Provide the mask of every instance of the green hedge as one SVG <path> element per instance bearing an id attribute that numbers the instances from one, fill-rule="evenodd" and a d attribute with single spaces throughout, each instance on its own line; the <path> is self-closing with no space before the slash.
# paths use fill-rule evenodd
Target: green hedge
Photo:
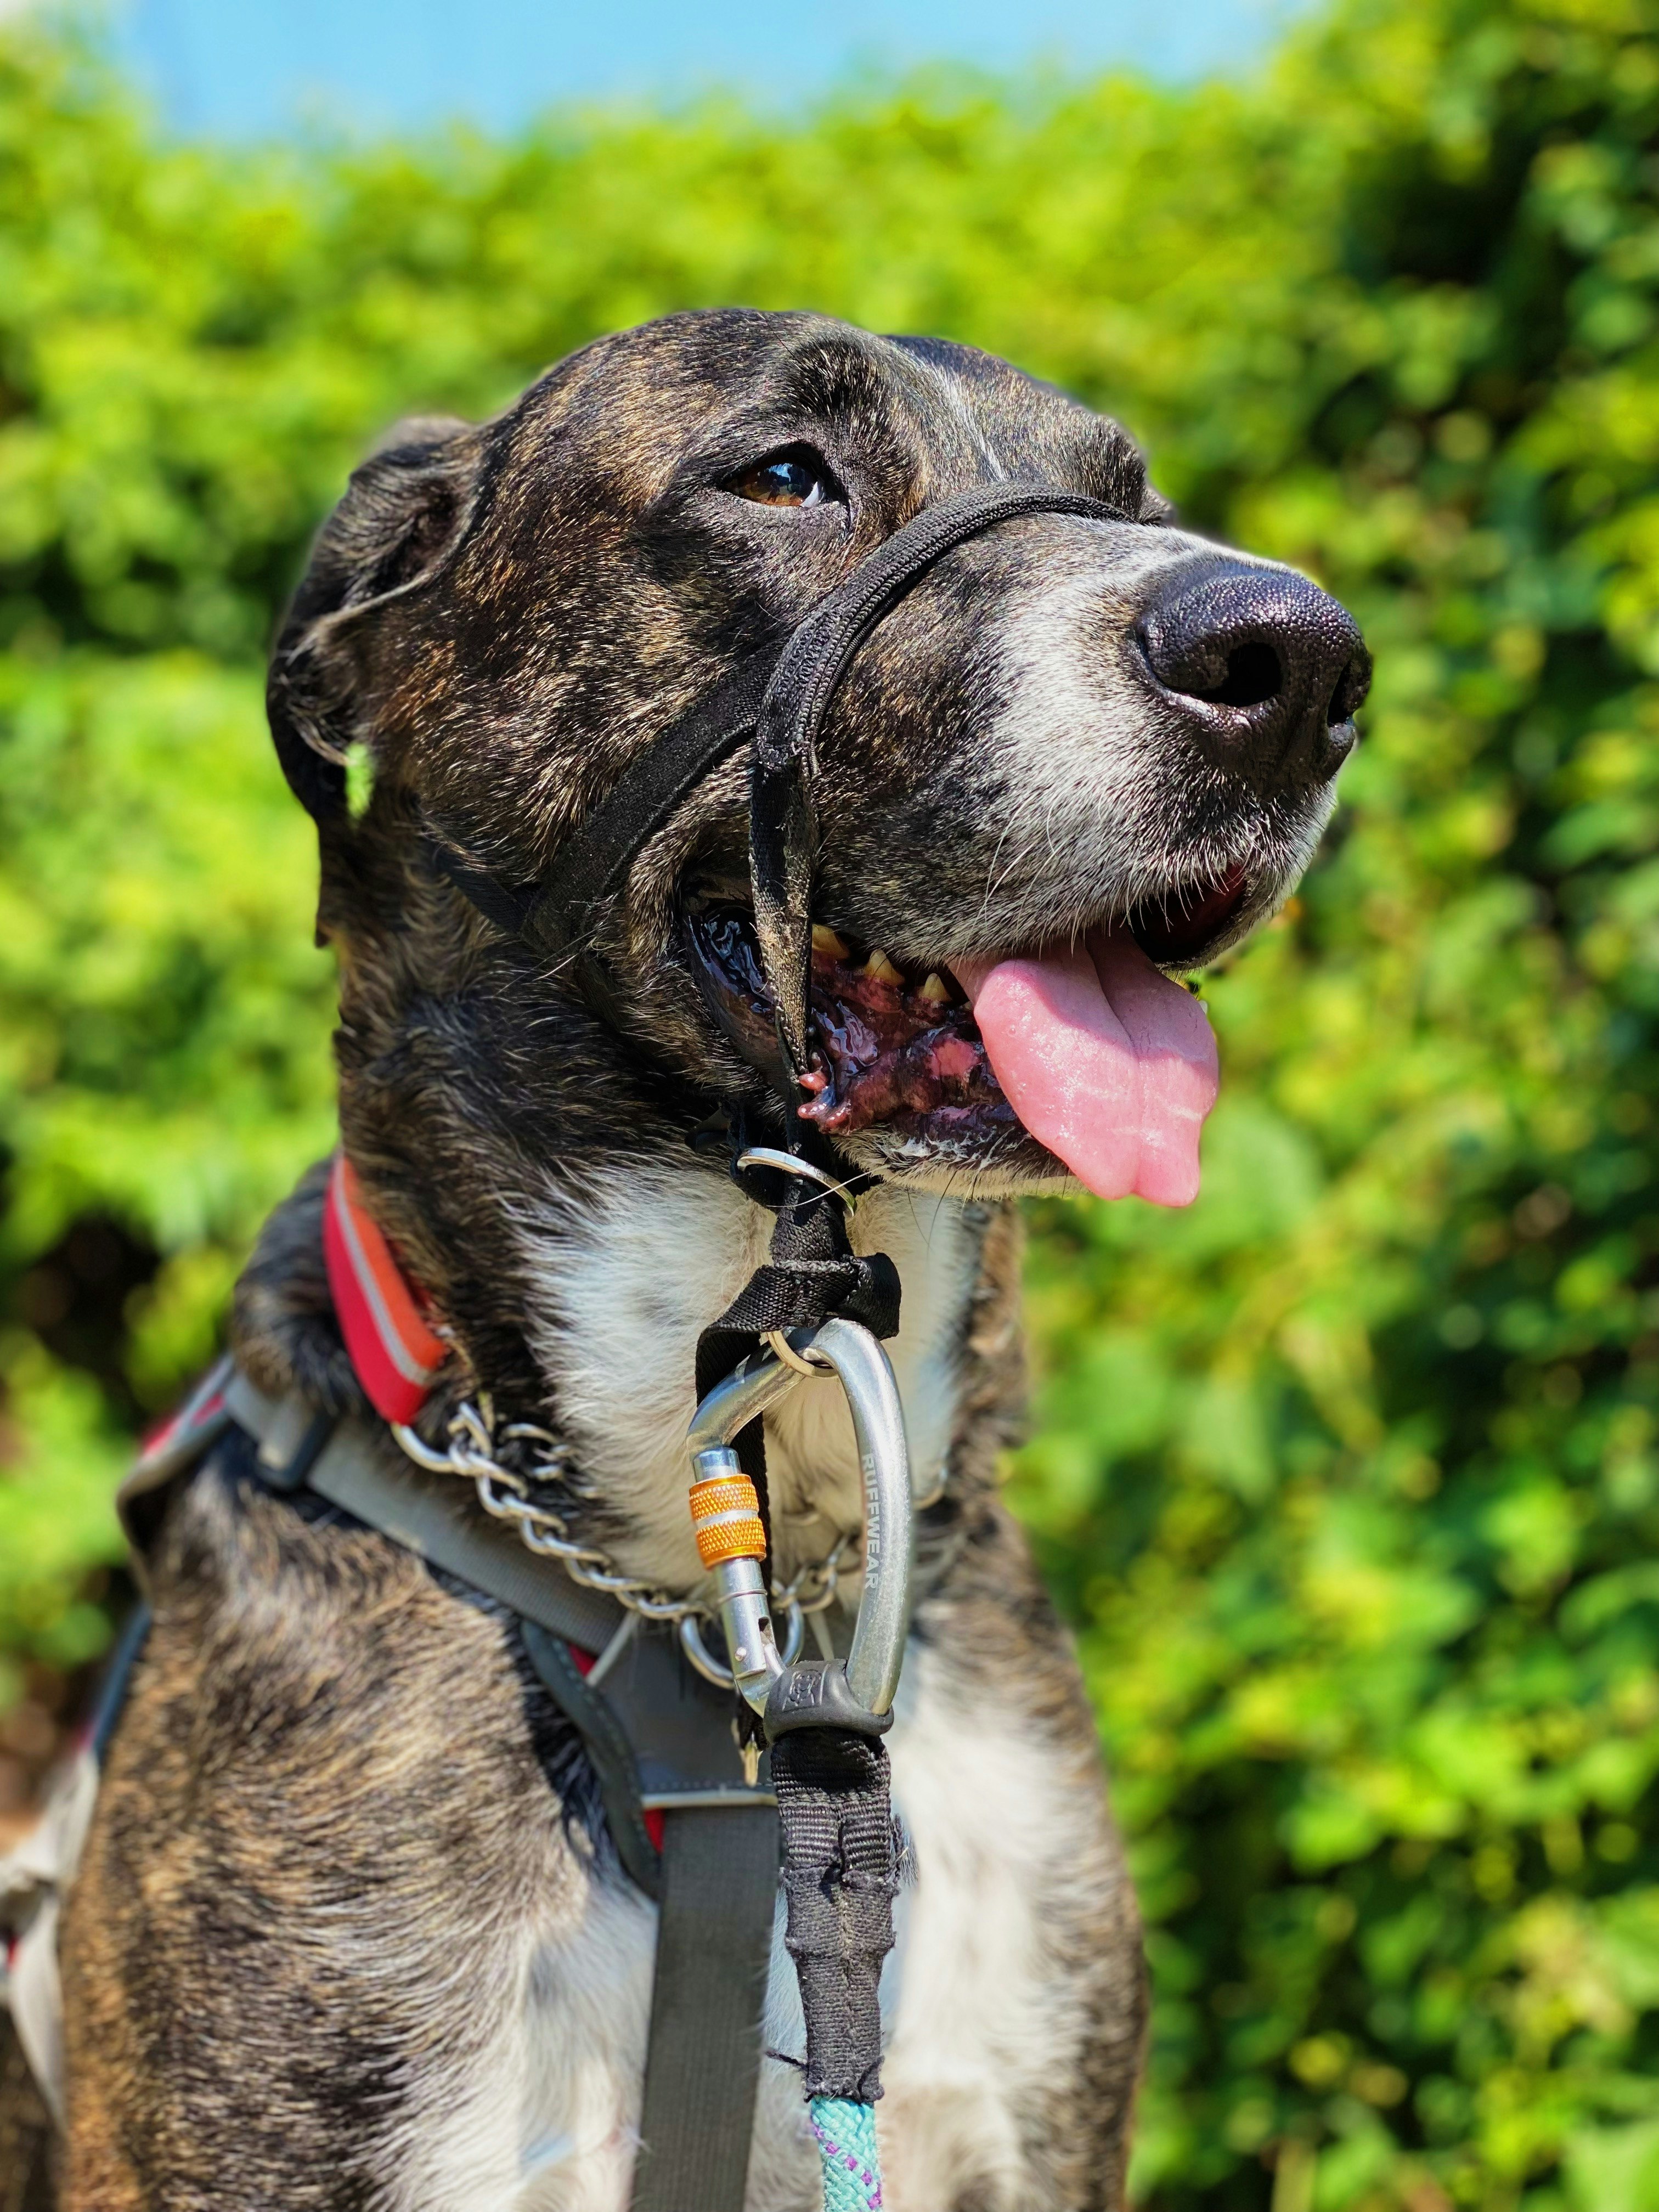
<path id="1" fill-rule="evenodd" d="M 1210 986 L 1227 1072 L 1200 1203 L 1180 1218 L 1127 1206 L 1044 1209 L 1031 1273 L 1041 1419 L 1014 1492 L 1079 1632 L 1150 1921 L 1158 2017 L 1136 2185 L 1157 2207 L 1654 2212 L 1659 2206 L 1659 1133 L 1654 1118 L 1659 977 L 1659 41 L 1650 0 L 1352 0 L 1242 90 L 918 83 L 781 126 L 720 107 L 649 119 L 555 119 L 519 141 L 244 154 L 163 145 L 81 48 L 11 21 L 0 45 L 0 1132 L 4 1147 L 0 1699 L 86 1659 L 107 1632 L 95 1599 L 124 1436 L 203 1359 L 259 1214 L 329 1137 L 328 968 L 309 945 L 310 841 L 266 754 L 258 664 L 308 534 L 368 439 L 410 408 L 485 410 L 590 333 L 691 303 L 814 304 L 878 327 L 939 331 L 1004 352 L 1123 416 L 1193 521 L 1310 567 L 1356 608 L 1377 652 L 1378 684 L 1336 827 L 1297 906 Z"/>

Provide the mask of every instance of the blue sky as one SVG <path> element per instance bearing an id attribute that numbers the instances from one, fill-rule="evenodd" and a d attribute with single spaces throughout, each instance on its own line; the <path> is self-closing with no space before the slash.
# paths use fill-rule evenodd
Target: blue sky
<path id="1" fill-rule="evenodd" d="M 1170 77 L 1232 73 L 1249 66 L 1296 7 L 1297 0 L 847 0 L 791 7 L 753 0 L 124 0 L 117 40 L 179 130 L 233 135 L 279 131 L 307 118 L 363 131 L 430 125 L 457 115 L 490 128 L 510 127 L 552 101 L 679 98 L 724 86 L 771 106 L 795 106 L 856 72 L 941 61 L 996 70 L 1046 64 L 1073 71 L 1125 64 Z"/>

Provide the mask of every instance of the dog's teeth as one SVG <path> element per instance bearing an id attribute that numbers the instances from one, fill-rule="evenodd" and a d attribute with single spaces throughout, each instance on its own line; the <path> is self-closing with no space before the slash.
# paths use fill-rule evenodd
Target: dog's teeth
<path id="1" fill-rule="evenodd" d="M 862 972 L 872 980 L 902 988 L 904 981 L 902 974 L 883 949 L 876 948 L 871 951 Z"/>
<path id="2" fill-rule="evenodd" d="M 923 1000 L 939 1004 L 950 1003 L 951 994 L 948 988 L 936 971 L 930 971 L 920 988 L 918 995 Z"/>
<path id="3" fill-rule="evenodd" d="M 826 925 L 816 924 L 812 926 L 811 937 L 814 950 L 836 960 L 846 960 L 849 948 L 838 933 Z"/>

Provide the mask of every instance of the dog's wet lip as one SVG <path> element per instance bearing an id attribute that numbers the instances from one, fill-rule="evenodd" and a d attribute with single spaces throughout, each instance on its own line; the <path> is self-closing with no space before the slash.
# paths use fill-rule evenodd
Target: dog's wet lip
<path id="1" fill-rule="evenodd" d="M 1014 1127 L 1014 1116 L 995 1079 L 960 982 L 939 964 L 917 968 L 825 922 L 815 927 L 810 988 L 815 1064 L 803 1079 L 805 1115 L 833 1137 L 880 1123 L 917 1139 L 953 1143 L 989 1138 Z M 717 1023 L 752 1065 L 776 1081 L 779 1069 L 772 1006 L 749 912 L 732 905 L 688 902 L 685 930 L 700 989 Z"/>
<path id="2" fill-rule="evenodd" d="M 1125 918 L 1124 926 L 1147 957 L 1161 967 L 1195 959 L 1217 941 L 1243 906 L 1252 888 L 1249 871 L 1237 866 L 1187 885 L 1141 901 Z"/>
<path id="3" fill-rule="evenodd" d="M 933 1144 L 979 1146 L 1006 1137 L 1020 1126 L 989 1060 L 965 990 L 947 964 L 903 959 L 837 923 L 820 920 L 814 927 L 810 983 L 814 1064 L 803 1079 L 803 1113 L 830 1136 L 844 1136 L 875 1125 Z M 771 999 L 748 903 L 725 891 L 688 897 L 683 912 L 685 939 L 700 992 L 717 1024 L 750 1064 L 775 1084 L 782 1077 Z M 1218 942 L 1249 899 L 1254 880 L 1243 866 L 1188 880 L 1139 904 L 1116 921 L 1155 964 L 1167 969 L 1192 964 Z"/>

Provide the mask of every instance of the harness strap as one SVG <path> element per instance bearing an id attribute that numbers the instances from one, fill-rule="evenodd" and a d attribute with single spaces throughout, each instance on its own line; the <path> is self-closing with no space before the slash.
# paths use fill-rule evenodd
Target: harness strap
<path id="1" fill-rule="evenodd" d="M 398 1464 L 376 1448 L 366 1423 L 322 1417 L 322 1449 L 317 1449 L 317 1419 L 299 1399 L 272 1400 L 239 1370 L 234 1370 L 222 1389 L 227 1414 L 257 1441 L 261 1480 L 279 1492 L 305 1487 L 441 1570 L 498 1599 L 514 1612 L 589 1651 L 603 1651 L 624 1617 L 615 1601 L 542 1567 L 507 1528 L 477 1514 L 464 1486 L 409 1463 Z"/>
<path id="2" fill-rule="evenodd" d="M 743 2212 L 763 2044 L 764 2007 L 775 1925 L 779 1855 L 779 1824 L 728 1807 L 681 1810 L 667 1820 L 663 1860 L 663 1890 L 632 2212 Z"/>
<path id="3" fill-rule="evenodd" d="M 607 1700 L 589 1685 L 568 1640 L 531 1620 L 521 1627 L 525 1649 L 536 1674 L 553 1701 L 580 1734 L 597 1778 L 611 1835 L 626 1871 L 647 1894 L 659 1900 L 662 1893 L 659 1854 L 665 1834 L 660 1822 L 654 1835 L 647 1818 L 632 1749 L 626 1733 Z"/>

